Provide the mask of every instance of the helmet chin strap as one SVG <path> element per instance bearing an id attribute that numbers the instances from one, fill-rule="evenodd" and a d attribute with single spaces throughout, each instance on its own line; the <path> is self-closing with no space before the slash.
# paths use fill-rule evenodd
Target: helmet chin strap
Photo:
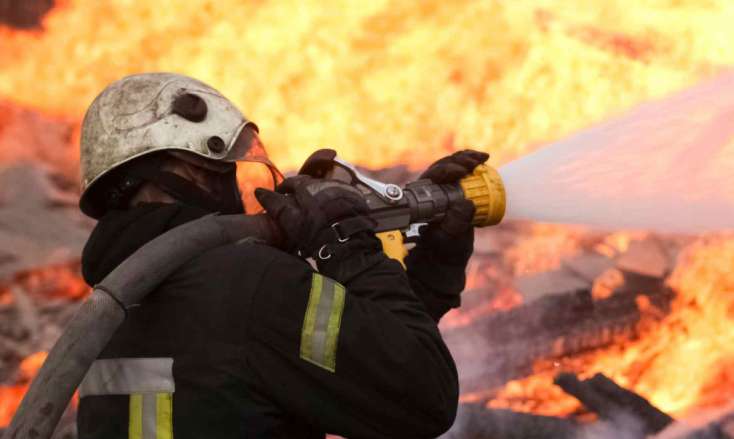
<path id="1" fill-rule="evenodd" d="M 212 178 L 218 179 L 217 183 L 221 189 L 221 198 L 214 197 L 211 193 L 203 189 L 193 182 L 172 172 L 160 170 L 161 160 L 142 160 L 138 166 L 133 166 L 129 171 L 129 175 L 152 184 L 173 198 L 183 203 L 201 208 L 210 212 L 217 212 L 223 214 L 245 214 L 244 208 L 236 180 L 236 170 L 219 173 L 212 173 Z"/>

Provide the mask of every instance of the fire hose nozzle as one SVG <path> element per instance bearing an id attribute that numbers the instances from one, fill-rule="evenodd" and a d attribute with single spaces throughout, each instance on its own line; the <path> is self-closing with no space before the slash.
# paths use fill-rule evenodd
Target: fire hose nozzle
<path id="1" fill-rule="evenodd" d="M 360 189 L 364 196 L 370 211 L 370 216 L 377 222 L 375 232 L 400 231 L 410 238 L 415 236 L 411 229 L 424 224 L 441 220 L 454 202 L 465 199 L 471 200 L 476 208 L 473 224 L 479 227 L 491 226 L 500 223 L 505 214 L 506 204 L 505 188 L 500 175 L 495 169 L 485 164 L 477 166 L 471 175 L 465 177 L 459 183 L 445 184 L 437 184 L 425 178 L 408 183 L 403 188 L 391 183 L 385 183 L 366 176 L 353 165 L 337 156 L 336 150 L 322 149 L 312 154 L 298 173 L 318 178 L 332 178 L 344 182 Z"/>
<path id="2" fill-rule="evenodd" d="M 504 216 L 506 208 L 506 194 L 504 185 L 500 175 L 495 169 L 485 164 L 481 164 L 476 168 L 472 174 L 464 178 L 460 182 L 460 186 L 464 194 L 464 197 L 472 201 L 476 209 L 474 217 L 473 224 L 478 227 L 492 226 L 500 223 Z"/>

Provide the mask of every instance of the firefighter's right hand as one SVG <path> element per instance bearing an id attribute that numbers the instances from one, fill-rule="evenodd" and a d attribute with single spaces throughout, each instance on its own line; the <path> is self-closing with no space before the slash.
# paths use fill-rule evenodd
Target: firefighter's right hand
<path id="1" fill-rule="evenodd" d="M 300 175 L 286 179 L 277 187 L 275 192 L 259 188 L 255 192 L 256 198 L 282 230 L 285 237 L 284 250 L 291 252 L 299 252 L 301 256 L 327 259 L 339 253 L 339 247 L 358 234 L 374 230 L 375 221 L 368 217 L 369 209 L 364 198 L 359 190 L 347 184 L 334 180 L 316 179 L 306 175 Z"/>

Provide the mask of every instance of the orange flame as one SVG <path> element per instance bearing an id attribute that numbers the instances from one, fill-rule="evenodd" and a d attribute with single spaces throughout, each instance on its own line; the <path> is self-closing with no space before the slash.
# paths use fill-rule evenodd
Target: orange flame
<path id="1" fill-rule="evenodd" d="M 10 423 L 13 415 L 17 409 L 23 396 L 30 385 L 30 381 L 41 367 L 47 356 L 47 352 L 38 352 L 29 356 L 22 361 L 19 367 L 19 380 L 21 384 L 13 386 L 0 386 L 0 426 L 4 426 Z"/>
<path id="2" fill-rule="evenodd" d="M 319 147 L 334 147 L 346 158 L 374 168 L 401 162 L 420 166 L 463 144 L 491 151 L 501 162 L 531 150 L 534 145 L 565 135 L 638 102 L 690 85 L 719 66 L 734 63 L 734 53 L 727 44 L 733 37 L 734 4 L 696 0 L 681 2 L 640 1 L 618 0 L 599 2 L 572 0 L 556 11 L 550 2 L 447 2 L 432 0 L 399 4 L 382 1 L 327 7 L 295 1 L 273 3 L 193 0 L 182 3 L 171 0 L 148 2 L 65 0 L 44 19 L 44 31 L 0 30 L 0 96 L 51 113 L 80 118 L 88 104 L 106 84 L 124 75 L 146 71 L 175 71 L 189 74 L 211 83 L 233 99 L 259 125 L 275 162 L 283 169 L 296 169 L 308 154 Z"/>

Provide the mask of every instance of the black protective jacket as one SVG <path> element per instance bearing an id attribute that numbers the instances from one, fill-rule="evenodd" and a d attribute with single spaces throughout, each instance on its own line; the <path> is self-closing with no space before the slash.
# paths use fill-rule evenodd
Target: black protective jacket
<path id="1" fill-rule="evenodd" d="M 78 418 L 79 439 L 166 438 L 322 438 L 326 432 L 353 438 L 405 438 L 436 437 L 452 425 L 459 395 L 455 365 L 437 329 L 436 320 L 458 302 L 458 293 L 463 286 L 463 267 L 449 267 L 442 277 L 430 265 L 431 254 L 415 254 L 408 259 L 412 282 L 398 263 L 383 256 L 374 238 L 365 236 L 355 243 L 353 255 L 341 261 L 331 261 L 317 274 L 307 262 L 271 247 L 252 242 L 225 245 L 200 255 L 182 266 L 137 307 L 131 309 L 125 321 L 93 367 L 97 381 L 89 373 L 80 402 Z M 83 272 L 88 283 L 97 283 L 137 248 L 171 228 L 198 217 L 206 213 L 179 205 L 147 205 L 127 211 L 112 211 L 96 227 L 83 253 Z M 135 371 L 140 359 L 152 359 L 156 372 L 141 381 Z"/>

